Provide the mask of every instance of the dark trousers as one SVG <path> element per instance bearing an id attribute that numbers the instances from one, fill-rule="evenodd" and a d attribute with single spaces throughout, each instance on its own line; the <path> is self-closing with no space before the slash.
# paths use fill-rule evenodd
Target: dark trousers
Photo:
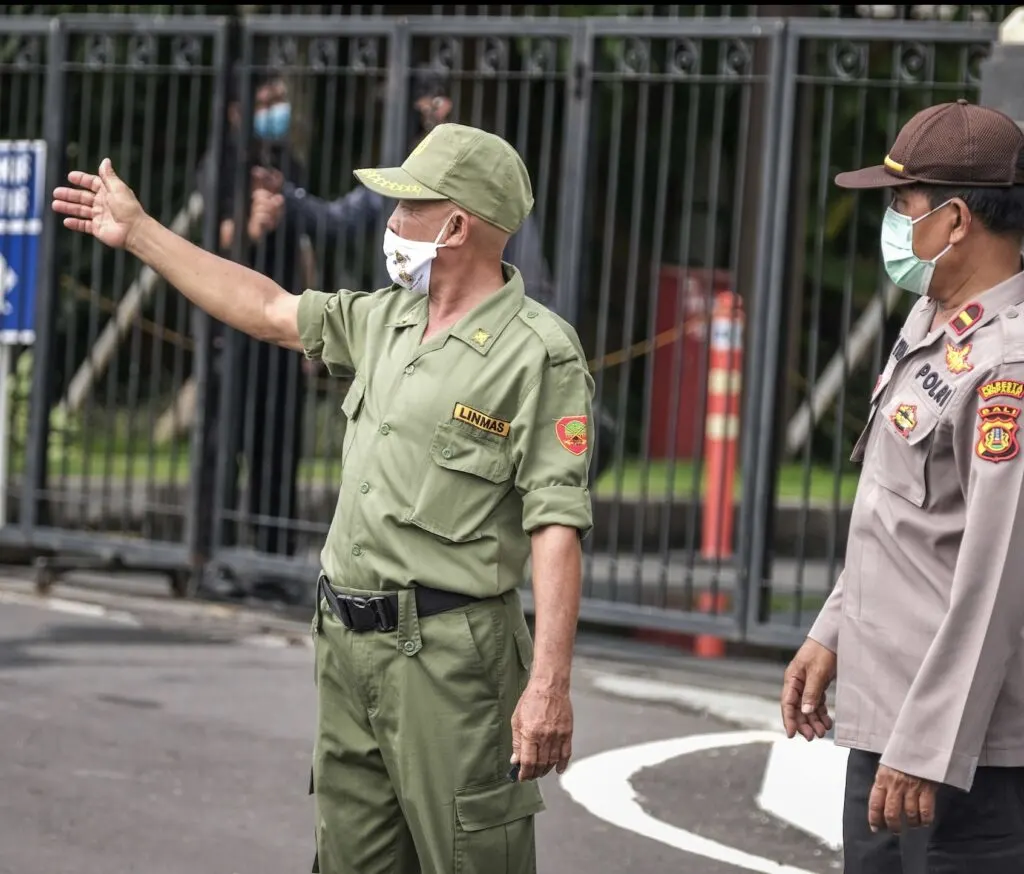
<path id="1" fill-rule="evenodd" d="M 845 865 L 843 874 L 1021 874 L 1024 870 L 1024 768 L 981 767 L 977 771 L 971 791 L 966 793 L 944 785 L 938 789 L 934 824 L 930 828 L 906 829 L 899 836 L 884 830 L 872 834 L 868 822 L 868 802 L 880 756 L 851 749 L 848 762 L 843 828 Z"/>

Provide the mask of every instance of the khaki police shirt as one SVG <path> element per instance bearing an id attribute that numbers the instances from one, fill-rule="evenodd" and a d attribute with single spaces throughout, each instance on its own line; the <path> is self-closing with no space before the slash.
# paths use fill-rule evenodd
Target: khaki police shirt
<path id="1" fill-rule="evenodd" d="M 923 297 L 910 313 L 873 392 L 871 418 L 852 455 L 863 467 L 852 512 L 845 568 L 809 635 L 838 654 L 835 743 L 882 754 L 882 764 L 912 775 L 969 790 L 977 765 L 1024 766 L 1024 455 L 1021 451 L 1021 413 L 1024 402 L 1024 272 L 981 295 L 933 332 L 935 303 Z"/>
<path id="2" fill-rule="evenodd" d="M 370 293 L 305 291 L 299 305 L 299 332 L 306 357 L 322 360 L 333 375 L 355 374 L 342 407 L 347 422 L 342 451 L 342 480 L 336 510 L 321 556 L 324 571 L 336 586 L 369 591 L 423 585 L 480 597 L 493 596 L 522 585 L 532 532 L 547 524 L 573 527 L 585 538 L 593 524 L 588 482 L 593 385 L 577 335 L 567 323 L 526 296 L 518 269 L 503 265 L 508 283 L 451 328 L 420 342 L 427 323 L 427 297 L 395 287 Z"/>

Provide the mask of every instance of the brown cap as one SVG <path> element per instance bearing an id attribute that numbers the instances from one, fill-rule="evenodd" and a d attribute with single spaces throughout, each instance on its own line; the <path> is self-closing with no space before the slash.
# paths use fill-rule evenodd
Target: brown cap
<path id="1" fill-rule="evenodd" d="M 927 108 L 914 115 L 901 130 L 883 164 L 837 175 L 834 182 L 842 188 L 865 189 L 893 187 L 917 183 L 980 187 L 1007 187 L 1024 182 L 1017 169 L 1018 156 L 1024 146 L 1024 133 L 1010 117 L 994 109 L 969 104 L 966 100 L 960 99 L 953 103 L 944 103 Z"/>

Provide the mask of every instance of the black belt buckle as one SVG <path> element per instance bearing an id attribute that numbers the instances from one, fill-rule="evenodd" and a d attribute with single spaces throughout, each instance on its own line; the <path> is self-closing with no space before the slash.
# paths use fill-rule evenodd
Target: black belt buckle
<path id="1" fill-rule="evenodd" d="M 397 629 L 397 620 L 391 598 L 387 596 L 380 595 L 367 598 L 351 596 L 339 598 L 339 606 L 344 615 L 340 618 L 347 627 L 357 630 L 370 630 L 374 628 L 382 632 L 389 632 Z M 372 616 L 372 623 L 366 620 Z"/>

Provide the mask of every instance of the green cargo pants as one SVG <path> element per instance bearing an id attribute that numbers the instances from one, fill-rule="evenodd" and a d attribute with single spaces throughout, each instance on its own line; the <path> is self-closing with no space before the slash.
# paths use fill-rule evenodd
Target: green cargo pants
<path id="1" fill-rule="evenodd" d="M 321 874 L 535 874 L 534 815 L 545 808 L 537 782 L 512 783 L 507 777 L 512 746 L 511 717 L 528 679 L 533 644 L 517 592 L 502 596 L 420 619 L 411 592 L 400 593 L 398 632 L 352 632 L 345 628 L 322 600 L 314 624 L 319 717 L 313 767 L 318 865 Z M 366 596 L 374 593 L 344 590 L 346 594 Z"/>

